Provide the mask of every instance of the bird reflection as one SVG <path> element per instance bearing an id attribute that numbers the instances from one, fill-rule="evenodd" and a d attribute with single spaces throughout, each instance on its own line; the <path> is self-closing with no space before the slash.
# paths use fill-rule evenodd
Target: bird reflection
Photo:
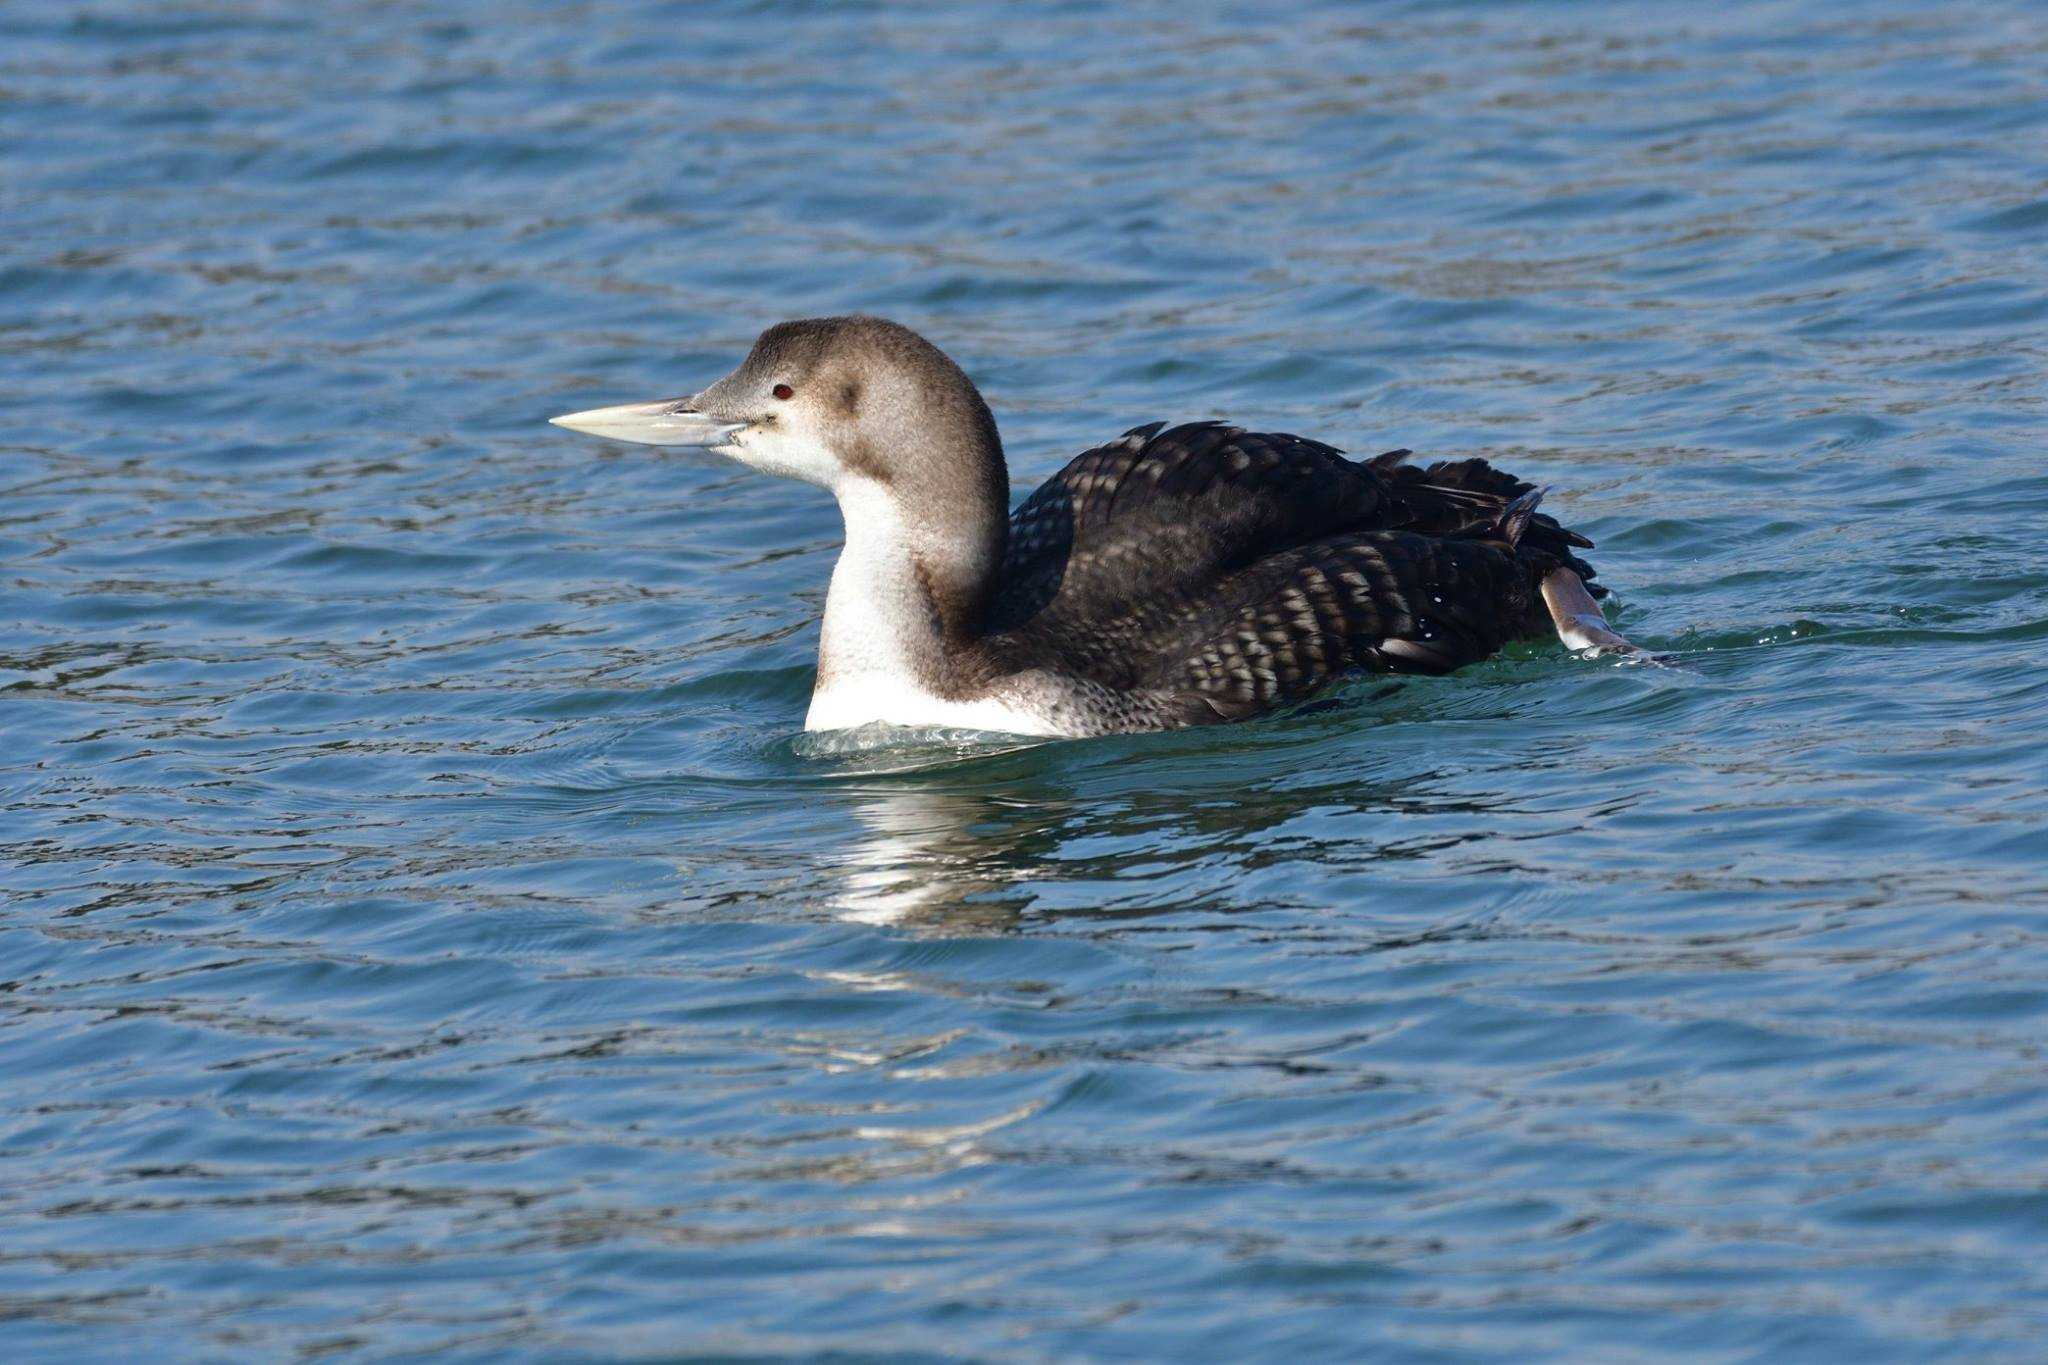
<path id="1" fill-rule="evenodd" d="M 1057 846 L 1061 822 L 1058 810 L 1020 805 L 992 795 L 944 786 L 891 784 L 864 788 L 854 796 L 853 812 L 863 830 L 840 864 L 841 880 L 830 903 L 843 918 L 878 925 L 923 923 L 962 932 L 1000 932 L 1013 928 L 1033 898 L 1021 883 L 1043 871 L 1043 855 Z"/>
<path id="2" fill-rule="evenodd" d="M 1094 913 L 1146 915 L 1145 882 L 1160 879 L 1157 913 L 1261 908 L 1237 890 L 1235 872 L 1255 870 L 1279 857 L 1353 865 L 1385 859 L 1409 859 L 1464 838 L 1433 821 L 1427 835 L 1410 819 L 1348 821 L 1344 816 L 1484 813 L 1510 800 L 1503 792 L 1474 789 L 1469 772 L 1456 779 L 1407 763 L 1320 784 L 1296 784 L 1276 776 L 1242 787 L 1217 786 L 1214 753 L 1174 755 L 1195 764 L 1147 762 L 1150 781 L 1126 765 L 1046 772 L 1042 755 L 1018 760 L 979 760 L 858 781 L 838 789 L 860 828 L 834 860 L 825 902 L 849 921 L 967 933 L 1007 933 L 1062 884 L 1129 888 L 1108 894 Z M 1323 849 L 1298 831 L 1279 851 L 1271 832 L 1310 813 L 1342 819 L 1342 837 Z"/>

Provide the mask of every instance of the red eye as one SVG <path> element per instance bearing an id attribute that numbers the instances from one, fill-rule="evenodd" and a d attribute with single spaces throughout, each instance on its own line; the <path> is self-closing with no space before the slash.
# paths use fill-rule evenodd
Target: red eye
<path id="1" fill-rule="evenodd" d="M 793 397 L 794 391 L 792 387 L 787 384 L 776 384 L 772 390 L 773 396 L 779 400 L 788 400 Z"/>

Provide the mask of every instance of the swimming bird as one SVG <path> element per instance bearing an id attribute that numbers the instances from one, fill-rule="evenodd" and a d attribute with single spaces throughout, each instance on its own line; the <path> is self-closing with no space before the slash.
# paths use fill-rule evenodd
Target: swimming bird
<path id="1" fill-rule="evenodd" d="M 1553 626 L 1572 648 L 1631 649 L 1601 618 L 1592 568 L 1575 553 L 1592 543 L 1535 510 L 1542 491 L 1476 458 L 1415 467 L 1404 449 L 1359 462 L 1316 440 L 1208 422 L 1144 424 L 1077 456 L 1013 510 L 998 426 L 976 385 L 938 346 L 887 319 L 853 316 L 787 321 L 765 330 L 738 369 L 691 397 L 587 410 L 551 419 L 565 428 L 648 445 L 702 447 L 764 472 L 819 485 L 837 496 L 846 532 L 826 597 L 808 731 L 882 723 L 1056 736 L 1098 735 L 1235 721 L 1295 702 L 1344 677 L 1361 673 L 1443 674 Z"/>

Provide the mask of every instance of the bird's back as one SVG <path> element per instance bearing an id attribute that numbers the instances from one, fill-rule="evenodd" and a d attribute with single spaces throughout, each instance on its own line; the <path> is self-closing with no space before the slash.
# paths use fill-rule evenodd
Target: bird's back
<path id="1" fill-rule="evenodd" d="M 1306 695 L 1338 677 L 1355 672 L 1443 672 L 1486 657 L 1539 622 L 1535 585 L 1553 567 L 1593 573 L 1571 550 L 1589 544 L 1547 517 L 1531 516 L 1531 487 L 1477 459 L 1413 469 L 1402 450 L 1360 463 L 1317 441 L 1206 422 L 1170 427 L 1155 422 L 1078 456 L 1015 509 L 986 639 L 997 667 L 1056 670 L 1142 706 L 1146 724 L 1185 724 L 1239 718 Z"/>

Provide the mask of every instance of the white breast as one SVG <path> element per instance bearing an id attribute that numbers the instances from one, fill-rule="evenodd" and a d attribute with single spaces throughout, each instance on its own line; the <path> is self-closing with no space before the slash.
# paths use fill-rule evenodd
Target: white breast
<path id="1" fill-rule="evenodd" d="M 1023 680 L 990 696 L 962 701 L 935 696 L 920 680 L 915 646 L 932 640 L 930 608 L 918 584 L 911 555 L 914 534 L 887 490 L 858 477 L 843 477 L 835 486 L 847 527 L 846 541 L 834 569 L 821 628 L 820 673 L 804 726 L 811 731 L 846 729 L 868 724 L 971 729 L 1026 735 L 1062 734 L 1026 696 Z"/>
<path id="2" fill-rule="evenodd" d="M 1023 735 L 1049 736 L 1062 733 L 1045 716 L 997 696 L 959 702 L 930 694 L 912 680 L 875 673 L 862 673 L 822 680 L 813 695 L 804 726 L 809 731 L 837 730 L 878 723 L 902 726 L 976 730 Z"/>

